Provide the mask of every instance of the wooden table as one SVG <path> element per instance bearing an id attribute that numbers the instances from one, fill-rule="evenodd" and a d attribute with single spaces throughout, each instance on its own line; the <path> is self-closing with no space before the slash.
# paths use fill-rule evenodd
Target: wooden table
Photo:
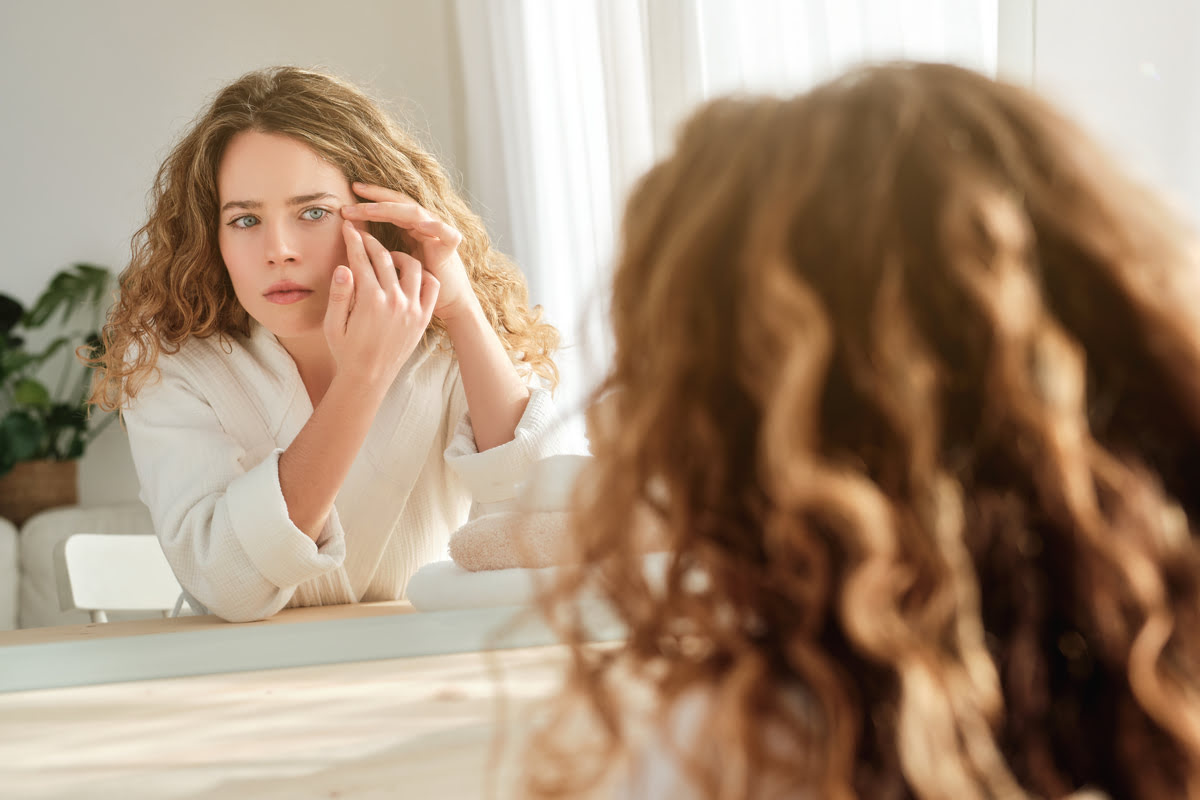
<path id="1" fill-rule="evenodd" d="M 230 624 L 213 615 L 194 615 L 169 618 L 156 618 L 124 622 L 90 623 L 0 631 L 0 647 L 18 645 L 74 641 L 168 633 L 226 629 Z M 389 615 L 416 613 L 408 601 L 392 601 L 347 605 L 284 609 L 269 619 L 248 623 L 236 623 L 237 627 L 255 627 Z"/>
<path id="2" fill-rule="evenodd" d="M 162 798 L 447 798 L 518 797 L 514 782 L 531 719 L 560 686 L 567 657 L 565 647 L 551 645 L 482 652 L 465 652 L 392 658 L 333 660 L 312 665 L 17 691 L 0 694 L 0 798 Z M 107 648 L 110 653 L 146 652 L 133 645 L 156 644 L 160 651 L 195 650 L 188 637 L 214 645 L 246 644 L 247 634 L 290 645 L 285 654 L 300 652 L 302 645 L 330 645 L 330 623 L 359 636 L 435 631 L 466 619 L 432 620 L 400 603 L 286 611 L 267 622 L 235 625 L 201 617 L 0 633 L 0 672 L 15 658 L 45 647 Z M 375 653 L 388 649 L 376 641 Z"/>
<path id="3" fill-rule="evenodd" d="M 0 632 L 0 693 L 112 682 L 435 655 L 548 645 L 558 641 L 537 612 L 528 608 L 503 607 L 416 613 L 406 601 L 294 609 L 286 609 L 266 621 L 234 624 L 209 616 L 82 625 Z M 599 642 L 621 637 L 620 626 L 602 609 L 590 611 L 591 638 Z"/>

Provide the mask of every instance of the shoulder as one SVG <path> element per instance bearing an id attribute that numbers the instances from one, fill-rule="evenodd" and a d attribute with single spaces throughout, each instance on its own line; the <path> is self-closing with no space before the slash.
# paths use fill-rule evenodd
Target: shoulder
<path id="1" fill-rule="evenodd" d="M 248 336 L 217 336 L 187 339 L 174 353 L 162 353 L 157 362 L 158 376 L 149 383 L 127 407 L 127 411 L 149 417 L 175 418 L 200 413 L 211 414 L 231 425 L 230 420 L 261 419 L 269 430 L 276 430 L 286 410 L 303 387 L 293 361 L 275 337 L 256 324 Z"/>

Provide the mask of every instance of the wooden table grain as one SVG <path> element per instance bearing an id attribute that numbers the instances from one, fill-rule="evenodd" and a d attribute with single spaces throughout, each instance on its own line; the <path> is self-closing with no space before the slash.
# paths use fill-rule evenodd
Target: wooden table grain
<path id="1" fill-rule="evenodd" d="M 432 798 L 516 798 L 525 745 L 533 723 L 561 688 L 569 651 L 546 638 L 546 631 L 505 622 L 530 616 L 512 609 L 419 613 L 403 602 L 286 610 L 263 622 L 230 625 L 210 616 L 0 632 L 0 797 L 32 800 L 226 798 Z"/>
<path id="2" fill-rule="evenodd" d="M 508 798 L 521 796 L 516 782 L 530 725 L 561 685 L 567 652 L 557 646 L 325 665 L 0 694 L 0 796 L 36 800 L 103 798 L 171 800 L 179 798 Z"/>

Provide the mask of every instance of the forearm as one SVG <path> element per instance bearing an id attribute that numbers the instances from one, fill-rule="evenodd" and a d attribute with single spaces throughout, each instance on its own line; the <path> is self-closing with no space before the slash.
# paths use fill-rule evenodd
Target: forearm
<path id="1" fill-rule="evenodd" d="M 445 322 L 457 357 L 477 449 L 481 452 L 511 441 L 528 403 L 530 395 L 529 389 L 521 379 L 495 331 L 491 327 L 478 304 L 472 303 L 469 310 Z"/>
<path id="2" fill-rule="evenodd" d="M 336 498 L 373 422 L 387 387 L 372 388 L 367 384 L 339 376 L 335 378 L 308 421 L 279 459 L 279 481 L 292 523 L 315 541 L 323 528 Z"/>

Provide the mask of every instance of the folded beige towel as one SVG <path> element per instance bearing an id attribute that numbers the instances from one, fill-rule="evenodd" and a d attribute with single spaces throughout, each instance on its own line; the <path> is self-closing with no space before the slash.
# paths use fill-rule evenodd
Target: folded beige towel
<path id="1" fill-rule="evenodd" d="M 573 550 L 570 537 L 570 512 L 565 511 L 496 512 L 469 522 L 453 533 L 449 541 L 449 553 L 454 562 L 471 571 L 523 568 L 539 568 L 576 562 L 578 557 Z"/>
<path id="2" fill-rule="evenodd" d="M 515 510 L 496 511 L 468 522 L 451 536 L 449 543 L 450 556 L 457 564 L 470 571 L 498 570 L 514 568 L 538 568 L 579 562 L 578 556 L 571 545 L 569 502 L 577 482 L 592 462 L 591 456 L 561 454 L 542 459 L 534 464 L 521 488 Z"/>
<path id="3" fill-rule="evenodd" d="M 577 488 L 588 479 L 587 472 L 594 462 L 591 456 L 560 454 L 541 459 L 531 467 L 527 480 L 522 484 L 515 510 L 496 511 L 469 521 L 450 536 L 448 552 L 455 563 L 472 572 L 521 568 L 542 568 L 580 563 L 580 555 L 573 540 L 571 502 Z M 640 508 L 634 524 L 633 548 L 638 554 L 666 550 L 666 542 L 653 516 Z"/>

